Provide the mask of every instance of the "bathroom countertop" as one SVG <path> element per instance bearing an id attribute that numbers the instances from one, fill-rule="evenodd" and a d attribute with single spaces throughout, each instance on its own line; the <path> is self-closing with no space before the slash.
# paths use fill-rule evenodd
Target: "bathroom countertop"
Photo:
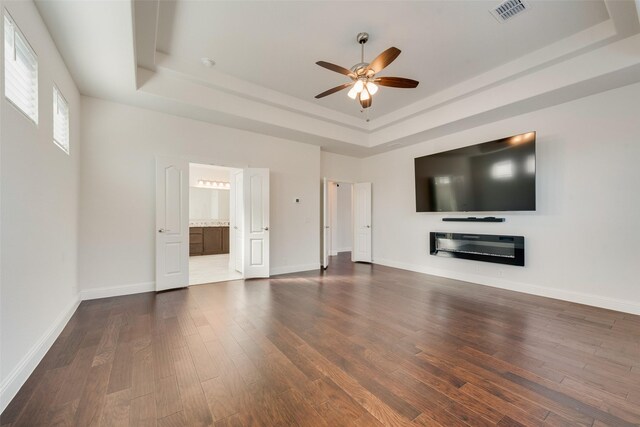
<path id="1" fill-rule="evenodd" d="M 229 226 L 229 221 L 227 220 L 190 220 L 189 223 L 189 227 L 224 227 Z"/>

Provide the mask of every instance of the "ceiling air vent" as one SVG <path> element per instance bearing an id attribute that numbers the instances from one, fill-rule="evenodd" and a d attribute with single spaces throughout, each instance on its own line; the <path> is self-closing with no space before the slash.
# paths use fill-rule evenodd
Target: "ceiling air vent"
<path id="1" fill-rule="evenodd" d="M 520 14 L 524 12 L 530 8 L 529 4 L 523 0 L 506 0 L 493 9 L 490 10 L 490 13 L 500 22 L 505 22 Z"/>

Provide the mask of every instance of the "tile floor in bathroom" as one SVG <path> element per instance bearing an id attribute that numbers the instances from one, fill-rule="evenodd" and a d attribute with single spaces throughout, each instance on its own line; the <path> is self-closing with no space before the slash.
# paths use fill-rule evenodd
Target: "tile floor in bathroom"
<path id="1" fill-rule="evenodd" d="M 229 254 L 221 254 L 219 255 L 213 255 L 193 256 L 189 258 L 189 285 L 201 284 L 234 280 L 242 279 L 242 274 L 230 268 L 229 267 Z"/>

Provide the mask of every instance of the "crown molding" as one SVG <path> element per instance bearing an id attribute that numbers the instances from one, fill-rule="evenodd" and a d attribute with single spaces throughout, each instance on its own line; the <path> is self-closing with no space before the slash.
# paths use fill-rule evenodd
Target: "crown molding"
<path id="1" fill-rule="evenodd" d="M 135 0 L 134 12 L 136 24 L 135 42 L 138 68 L 149 68 L 139 73 L 137 92 L 146 96 L 148 105 L 180 115 L 321 146 L 323 150 L 349 155 L 366 156 L 408 145 L 462 129 L 575 99 L 601 91 L 640 81 L 640 74 L 636 79 L 633 72 L 640 64 L 638 9 L 639 0 L 634 2 L 604 1 L 610 18 L 589 28 L 427 97 L 419 101 L 367 122 L 352 116 L 323 107 L 312 102 L 281 93 L 202 66 L 199 62 L 174 57 L 156 50 L 157 16 L 153 17 L 153 5 Z M 154 35 L 137 34 L 140 27 Z M 144 16 L 137 16 L 138 9 L 144 9 Z"/>

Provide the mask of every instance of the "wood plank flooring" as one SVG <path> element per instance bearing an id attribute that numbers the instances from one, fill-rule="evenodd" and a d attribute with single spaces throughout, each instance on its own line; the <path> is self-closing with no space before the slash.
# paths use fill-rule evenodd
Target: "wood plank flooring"
<path id="1" fill-rule="evenodd" d="M 158 294 L 151 293 L 83 302 L 56 342 L 0 417 L 0 426 L 295 426 L 623 426 L 640 425 L 640 317 L 621 313 L 460 282 L 380 266 L 350 263 L 346 256 L 338 256 L 327 271 L 279 276 L 272 279 L 218 283 Z"/>

